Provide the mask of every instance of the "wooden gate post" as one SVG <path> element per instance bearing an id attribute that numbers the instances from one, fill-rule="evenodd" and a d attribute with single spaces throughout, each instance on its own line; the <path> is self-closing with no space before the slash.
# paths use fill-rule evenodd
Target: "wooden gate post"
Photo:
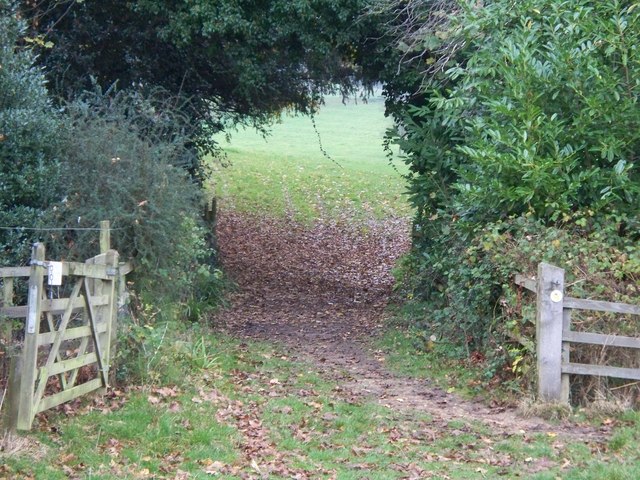
<path id="1" fill-rule="evenodd" d="M 110 220 L 105 220 L 100 222 L 100 234 L 99 239 L 100 249 L 100 253 L 105 253 L 111 249 L 111 240 L 110 236 L 111 232 L 110 227 Z"/>
<path id="2" fill-rule="evenodd" d="M 537 298 L 537 317 L 536 321 L 537 343 L 538 391 L 539 400 L 548 402 L 562 402 L 562 350 L 563 320 L 564 274 L 564 270 L 546 263 L 540 263 L 538 267 Z"/>
<path id="3" fill-rule="evenodd" d="M 21 379 L 23 370 L 22 365 L 22 357 L 18 354 L 10 357 L 10 368 L 7 388 L 6 407 L 3 418 L 3 422 L 5 433 L 15 433 L 18 427 L 18 420 L 20 409 L 20 391 Z"/>
<path id="4" fill-rule="evenodd" d="M 105 259 L 105 263 L 114 273 L 112 280 L 103 282 L 101 294 L 109 296 L 109 302 L 108 306 L 104 307 L 104 320 L 107 324 L 107 329 L 104 335 L 103 352 L 105 364 L 104 367 L 107 371 L 107 379 L 115 381 L 115 370 L 111 369 L 112 360 L 116 353 L 117 341 L 117 321 L 118 317 L 117 312 L 117 307 L 118 300 L 116 296 L 118 292 L 117 284 L 120 280 L 115 273 L 118 271 L 119 259 L 118 253 L 114 250 L 109 250 L 106 255 Z"/>
<path id="5" fill-rule="evenodd" d="M 22 372 L 20 380 L 19 409 L 17 423 L 17 428 L 21 430 L 30 430 L 35 413 L 34 408 L 34 392 L 37 374 L 38 338 L 40 327 L 40 322 L 42 310 L 41 306 L 42 298 L 44 273 L 46 269 L 45 262 L 45 246 L 40 243 L 35 243 L 32 250 L 31 271 L 29 279 L 28 302 L 28 307 L 25 331 L 25 336 L 21 362 Z"/>

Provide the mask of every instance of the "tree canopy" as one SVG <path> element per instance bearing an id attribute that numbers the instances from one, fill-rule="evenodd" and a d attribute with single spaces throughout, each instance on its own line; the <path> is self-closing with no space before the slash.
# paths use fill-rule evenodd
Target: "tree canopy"
<path id="1" fill-rule="evenodd" d="M 41 52 L 52 86 L 60 94 L 67 95 L 88 88 L 93 80 L 106 87 L 117 81 L 120 88 L 153 86 L 191 98 L 196 102 L 199 115 L 215 126 L 222 120 L 260 122 L 287 108 L 305 112 L 315 107 L 321 93 L 335 89 L 338 84 L 346 91 L 355 87 L 357 79 L 356 61 L 363 48 L 362 34 L 363 22 L 358 19 L 365 0 L 258 0 L 188 0 L 82 1 L 43 0 L 36 2 L 24 2 L 24 12 L 30 19 L 35 34 L 53 46 Z"/>

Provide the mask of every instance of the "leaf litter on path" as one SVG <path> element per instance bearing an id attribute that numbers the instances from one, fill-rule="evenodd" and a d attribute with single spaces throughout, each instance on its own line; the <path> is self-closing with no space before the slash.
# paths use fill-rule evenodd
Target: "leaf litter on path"
<path id="1" fill-rule="evenodd" d="M 427 437 L 435 435 L 434 428 L 455 436 L 450 424 L 456 421 L 476 423 L 488 429 L 492 438 L 481 444 L 488 453 L 496 439 L 521 436 L 525 442 L 535 435 L 559 435 L 573 442 L 601 444 L 607 432 L 580 425 L 552 425 L 542 420 L 521 418 L 512 408 L 487 406 L 478 402 L 464 400 L 435 386 L 428 381 L 398 376 L 387 369 L 382 358 L 372 346 L 372 340 L 383 327 L 394 280 L 390 272 L 397 261 L 410 247 L 410 221 L 404 217 L 379 220 L 318 219 L 313 225 L 305 225 L 288 218 L 279 218 L 220 211 L 217 232 L 223 266 L 238 286 L 238 291 L 232 295 L 229 307 L 218 314 L 214 320 L 217 326 L 239 337 L 276 342 L 286 349 L 289 357 L 314 364 L 321 373 L 338 383 L 337 389 L 347 398 L 371 399 L 406 416 L 405 428 L 411 429 L 413 412 L 428 414 L 433 421 Z M 509 464 L 509 456 L 487 454 L 487 465 Z M 406 478 L 421 478 L 420 467 L 405 464 Z M 526 466 L 531 470 L 547 468 L 544 458 Z M 406 431 L 400 438 L 413 438 Z"/>

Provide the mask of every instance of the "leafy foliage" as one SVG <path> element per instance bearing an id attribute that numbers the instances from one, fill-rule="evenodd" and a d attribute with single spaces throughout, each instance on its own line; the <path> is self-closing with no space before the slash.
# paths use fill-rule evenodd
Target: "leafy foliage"
<path id="1" fill-rule="evenodd" d="M 66 107 L 66 127 L 62 132 L 65 147 L 64 173 L 68 182 L 66 199 L 57 211 L 58 223 L 76 227 L 93 226 L 103 219 L 111 220 L 113 246 L 123 258 L 135 260 L 137 280 L 145 280 L 137 287 L 164 296 L 163 302 L 180 301 L 191 292 L 197 282 L 213 280 L 213 273 L 205 264 L 211 253 L 205 243 L 205 229 L 199 217 L 202 203 L 202 192 L 182 167 L 190 158 L 188 117 L 180 115 L 180 109 L 170 110 L 165 108 L 168 100 L 160 93 L 147 97 L 131 92 L 102 92 L 98 90 L 83 96 Z M 67 255 L 82 259 L 93 255 L 97 249 L 95 233 L 78 232 L 72 238 L 66 237 L 67 246 L 73 246 Z"/>
<path id="2" fill-rule="evenodd" d="M 61 120 L 50 105 L 42 71 L 34 66 L 35 56 L 30 49 L 17 46 L 25 31 L 10 1 L 2 0 L 0 4 L 0 225 L 6 227 L 34 225 L 42 224 L 44 213 L 51 204 L 61 198 L 59 168 L 60 143 L 58 133 Z M 27 232 L 16 230 L 0 230 L 0 263 L 6 265 L 22 263 L 27 257 L 33 237 Z"/>
<path id="3" fill-rule="evenodd" d="M 220 129 L 224 120 L 260 123 L 271 118 L 285 107 L 307 112 L 317 104 L 320 93 L 334 90 L 339 83 L 348 89 L 355 86 L 353 61 L 358 54 L 362 25 L 355 21 L 364 3 L 360 0 L 285 1 L 281 0 L 250 1 L 160 0 L 138 0 L 131 2 L 76 2 L 53 0 L 38 2 L 34 9 L 25 1 L 24 11 L 29 16 L 35 34 L 45 35 L 55 46 L 43 52 L 43 61 L 48 68 L 56 91 L 65 95 L 88 88 L 91 76 L 104 86 L 117 82 L 124 88 L 136 85 L 162 87 L 173 94 L 191 97 L 197 107 L 195 120 L 204 120 L 207 128 Z"/>
<path id="4" fill-rule="evenodd" d="M 515 294 L 511 284 L 514 273 L 531 272 L 534 264 L 547 258 L 567 269 L 581 284 L 595 287 L 588 293 L 615 298 L 618 290 L 636 278 L 639 225 L 640 178 L 637 167 L 640 117 L 638 106 L 640 66 L 640 11 L 635 3 L 612 0 L 596 3 L 581 0 L 557 2 L 545 1 L 462 3 L 457 14 L 438 24 L 440 29 L 414 33 L 423 35 L 424 43 L 413 42 L 414 56 L 438 66 L 425 78 L 422 66 L 408 63 L 406 79 L 421 79 L 420 95 L 404 97 L 404 104 L 395 110 L 400 129 L 394 138 L 407 154 L 411 200 L 418 210 L 414 228 L 414 255 L 407 261 L 406 270 L 414 273 L 411 294 L 428 302 L 430 317 L 423 321 L 424 327 L 459 345 L 468 355 L 478 350 L 495 359 L 498 372 L 502 361 L 510 363 L 530 353 L 532 330 L 513 324 L 518 315 L 511 310 Z M 422 15 L 434 15 L 434 10 L 423 9 Z M 609 261 L 600 261 L 605 251 Z"/>
<path id="5" fill-rule="evenodd" d="M 640 54 L 635 47 L 640 37 L 640 13 L 628 2 L 610 1 L 597 3 L 573 2 L 519 2 L 516 8 L 506 9 L 499 1 L 481 10 L 470 9 L 463 33 L 477 48 L 466 64 L 452 67 L 445 76 L 457 85 L 441 97 L 432 97 L 432 104 L 443 114 L 443 123 L 455 125 L 465 142 L 456 149 L 461 163 L 456 184 L 460 200 L 467 205 L 481 205 L 475 214 L 497 219 L 504 213 L 523 213 L 530 211 L 538 218 L 554 220 L 579 208 L 632 211 L 639 202 L 639 174 L 634 166 L 640 143 L 637 81 L 640 74 Z"/>

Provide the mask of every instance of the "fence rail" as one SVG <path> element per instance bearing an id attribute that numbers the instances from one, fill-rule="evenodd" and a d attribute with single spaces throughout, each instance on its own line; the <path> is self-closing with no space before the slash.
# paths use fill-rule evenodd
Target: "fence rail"
<path id="1" fill-rule="evenodd" d="M 124 275 L 132 270 L 130 264 L 119 264 L 117 252 L 109 249 L 109 222 L 102 222 L 100 241 L 101 254 L 82 263 L 45 261 L 45 246 L 37 243 L 33 248 L 30 267 L 18 267 L 0 268 L 0 279 L 3 285 L 0 309 L 0 320 L 24 320 L 24 333 L 22 343 L 12 354 L 3 421 L 4 427 L 9 430 L 29 430 L 36 414 L 95 390 L 107 388 L 112 347 L 115 338 L 118 296 Z M 16 279 L 28 280 L 26 305 L 14 305 Z M 63 292 L 62 298 L 47 298 L 47 285 L 51 294 L 54 285 Z"/>
<path id="2" fill-rule="evenodd" d="M 569 402 L 569 374 L 604 376 L 634 380 L 640 380 L 640 369 L 588 364 L 572 363 L 570 357 L 570 347 L 571 343 L 598 345 L 609 347 L 640 349 L 640 338 L 587 332 L 571 331 L 571 322 L 572 310 L 585 310 L 625 314 L 640 315 L 640 306 L 621 303 L 581 299 L 564 296 L 564 270 L 551 264 L 539 263 L 537 279 L 532 279 L 516 274 L 515 283 L 537 294 L 536 315 L 536 342 L 539 398 L 545 401 Z"/>

